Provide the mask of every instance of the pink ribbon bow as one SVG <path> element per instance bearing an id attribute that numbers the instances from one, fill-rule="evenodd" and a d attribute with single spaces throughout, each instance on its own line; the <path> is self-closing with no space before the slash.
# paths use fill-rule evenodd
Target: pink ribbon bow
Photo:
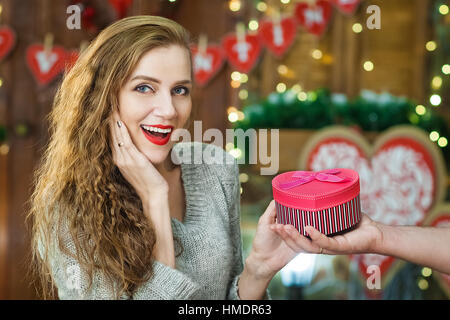
<path id="1" fill-rule="evenodd" d="M 348 177 L 342 178 L 335 175 L 341 172 L 337 169 L 329 169 L 325 170 L 316 172 L 310 171 L 296 171 L 292 176 L 292 178 L 299 178 L 293 181 L 285 183 L 280 183 L 280 188 L 285 190 L 307 183 L 314 180 L 319 180 L 319 181 L 336 183 L 349 181 L 350 179 Z"/>

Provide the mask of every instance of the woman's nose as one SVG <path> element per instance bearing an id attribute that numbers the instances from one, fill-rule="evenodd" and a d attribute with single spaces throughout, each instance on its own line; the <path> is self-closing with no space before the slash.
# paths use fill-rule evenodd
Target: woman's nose
<path id="1" fill-rule="evenodd" d="M 155 100 L 156 105 L 154 107 L 154 114 L 161 117 L 162 118 L 170 119 L 176 117 L 177 113 L 174 103 L 173 98 L 170 93 L 168 94 L 166 93 L 162 94 L 161 92 L 159 99 Z"/>

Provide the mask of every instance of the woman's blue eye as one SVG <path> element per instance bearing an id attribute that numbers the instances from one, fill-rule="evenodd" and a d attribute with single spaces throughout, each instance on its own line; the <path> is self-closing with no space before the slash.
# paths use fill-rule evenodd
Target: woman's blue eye
<path id="1" fill-rule="evenodd" d="M 189 93 L 189 89 L 185 87 L 179 87 L 174 89 L 177 94 L 184 95 L 188 95 Z M 181 94 L 179 90 L 185 90 L 183 91 L 185 92 L 181 91 Z"/>
<path id="2" fill-rule="evenodd" d="M 146 93 L 149 91 L 144 89 L 152 89 L 147 85 L 140 85 L 136 87 L 135 90 L 141 93 Z"/>

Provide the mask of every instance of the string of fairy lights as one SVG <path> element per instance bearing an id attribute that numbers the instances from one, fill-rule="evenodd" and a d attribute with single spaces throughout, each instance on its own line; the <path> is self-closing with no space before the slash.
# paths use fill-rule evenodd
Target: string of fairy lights
<path id="1" fill-rule="evenodd" d="M 445 84 L 450 72 L 450 64 L 444 59 L 448 59 L 448 54 L 443 50 L 446 33 L 440 32 L 440 36 L 435 34 L 436 39 L 430 40 L 426 42 L 425 47 L 428 52 L 433 53 L 439 57 L 436 59 L 434 74 L 431 80 L 431 92 L 427 101 L 417 105 L 415 109 L 417 116 L 425 116 L 429 108 L 436 108 L 441 106 L 442 102 L 440 91 L 447 88 Z M 237 97 L 242 101 L 248 99 L 249 93 L 245 85 L 248 81 L 248 75 L 236 71 L 232 71 L 230 85 L 233 89 L 237 90 Z M 283 93 L 289 90 L 294 93 L 300 101 L 305 101 L 311 93 L 303 90 L 302 85 L 298 83 L 295 84 L 289 89 L 287 84 L 282 81 L 275 84 L 275 91 L 278 93 Z M 448 22 L 449 7 L 442 1 L 436 1 L 432 12 L 435 25 L 445 25 L 444 19 Z M 311 49 L 311 59 L 318 60 L 325 64 L 330 64 L 332 61 L 332 57 L 318 48 Z M 235 106 L 230 106 L 227 110 L 228 118 L 229 122 L 234 123 L 244 119 L 244 113 Z M 430 131 L 429 136 L 430 140 L 436 143 L 439 147 L 443 148 L 448 145 L 448 138 L 440 135 L 439 131 Z M 283 63 L 277 66 L 277 71 L 281 78 L 291 79 L 295 78 L 295 72 Z M 256 1 L 255 6 L 257 11 L 270 16 L 272 8 L 265 1 Z M 243 7 L 243 1 L 239 0 L 228 0 L 228 6 L 230 11 L 236 13 L 240 11 Z M 375 70 L 375 65 L 373 61 L 369 59 L 362 60 L 361 68 L 366 72 L 371 72 Z M 258 31 L 258 20 L 251 18 L 248 23 L 248 30 L 253 31 Z M 240 157 L 243 153 L 231 144 L 226 147 L 233 156 Z M 363 32 L 364 28 L 361 23 L 357 22 L 351 26 L 353 32 L 356 34 Z M 280 0 L 280 6 L 287 5 L 292 2 L 289 0 Z"/>
<path id="2" fill-rule="evenodd" d="M 418 118 L 424 116 L 435 108 L 439 108 L 442 104 L 441 91 L 447 88 L 445 84 L 450 71 L 450 66 L 448 63 L 448 54 L 444 53 L 445 35 L 435 35 L 424 44 L 427 51 L 431 54 L 435 61 L 431 79 L 430 90 L 425 101 L 415 107 L 415 111 Z M 242 104 L 249 98 L 249 92 L 247 86 L 249 79 L 249 75 L 232 70 L 230 76 L 230 86 L 235 94 L 241 102 L 236 105 L 232 105 L 227 108 L 228 121 L 233 124 L 244 119 L 245 115 L 237 105 Z M 278 93 L 283 93 L 289 90 L 296 95 L 299 101 L 305 101 L 315 92 L 307 92 L 303 87 L 301 83 L 295 83 L 292 87 L 288 88 L 289 82 L 282 79 L 290 80 L 295 79 L 295 72 L 282 62 L 275 68 L 282 80 L 274 84 L 274 90 Z M 449 7 L 444 3 L 435 2 L 432 11 L 435 25 L 444 24 L 444 19 L 448 19 L 449 15 Z M 429 287 L 429 283 L 432 272 L 431 268 L 423 268 L 420 275 L 417 275 L 417 280 L 416 284 L 420 290 L 426 291 Z M 320 48 L 316 47 L 311 50 L 310 55 L 311 59 L 327 64 L 331 64 L 333 59 L 330 54 L 323 52 Z M 436 129 L 429 133 L 429 139 L 443 149 L 448 146 L 448 137 L 442 135 Z M 271 7 L 265 1 L 257 1 L 255 6 L 257 11 L 263 14 L 270 16 Z M 361 67 L 363 72 L 373 72 L 375 69 L 375 63 L 368 57 L 362 60 Z M 230 154 L 236 158 L 241 158 L 244 152 L 237 147 L 232 143 L 226 144 L 226 149 Z M 228 2 L 229 10 L 234 13 L 239 12 L 243 6 L 241 0 L 231 0 Z M 259 27 L 258 20 L 253 18 L 248 21 L 248 31 L 257 31 Z M 352 32 L 356 34 L 361 34 L 364 30 L 363 26 L 360 22 L 356 22 L 351 25 Z M 239 177 L 241 184 L 241 195 L 243 192 L 243 188 L 249 180 L 249 175 L 246 173 L 241 173 Z M 280 0 L 280 7 L 290 4 L 290 0 Z"/>
<path id="3" fill-rule="evenodd" d="M 433 107 L 437 107 L 441 106 L 442 102 L 440 91 L 447 86 L 445 84 L 450 72 L 450 64 L 446 61 L 438 61 L 443 63 L 436 68 L 435 74 L 431 80 L 431 92 L 428 103 Z M 231 76 L 230 85 L 232 89 L 237 90 L 237 96 L 239 100 L 244 101 L 249 98 L 249 92 L 246 86 L 249 80 L 248 74 L 232 71 Z M 308 97 L 308 92 L 304 91 L 301 84 L 295 84 L 289 89 L 287 84 L 282 81 L 275 84 L 275 92 L 282 93 L 288 90 L 296 94 L 299 101 L 305 101 Z M 431 54 L 443 54 L 443 48 L 444 44 L 440 38 L 436 36 L 436 39 L 430 40 L 425 44 L 426 50 Z M 437 1 L 435 5 L 435 23 L 439 24 L 449 13 L 449 7 L 442 1 Z M 243 120 L 245 114 L 238 107 L 234 106 L 227 107 L 228 120 L 232 123 Z M 311 49 L 311 58 L 327 64 L 331 63 L 332 57 L 318 48 Z M 253 1 L 255 9 L 262 14 L 271 15 L 274 9 L 264 1 Z M 432 131 L 429 135 L 431 141 L 435 142 L 441 147 L 446 147 L 448 144 L 448 138 L 440 135 L 438 131 Z M 248 5 L 249 1 L 237 0 L 228 0 L 228 8 L 233 13 L 237 13 L 242 9 L 244 5 Z M 277 72 L 282 78 L 291 79 L 295 77 L 294 71 L 284 64 L 280 64 L 277 68 Z M 368 59 L 362 62 L 362 67 L 365 72 L 372 72 L 375 68 L 374 62 Z M 257 18 L 251 18 L 248 22 L 248 30 L 257 32 L 259 25 Z M 416 112 L 418 116 L 424 116 L 427 112 L 426 103 L 416 105 Z M 357 21 L 351 27 L 353 32 L 357 34 L 363 32 L 363 25 Z M 237 157 L 241 155 L 241 151 L 236 149 L 231 144 L 226 147 L 231 154 Z M 7 154 L 9 147 L 5 141 L 0 146 L 0 154 Z M 291 4 L 292 0 L 278 0 L 281 7 Z M 0 88 L 3 84 L 3 79 L 0 78 Z M 169 3 L 173 3 L 177 0 L 168 0 Z M 283 9 L 278 7 L 277 10 Z M 302 0 L 307 2 L 310 0 Z"/>
<path id="4" fill-rule="evenodd" d="M 432 108 L 436 108 L 440 107 L 442 103 L 441 90 L 446 89 L 446 84 L 447 77 L 450 73 L 450 64 L 444 59 L 448 59 L 448 55 L 444 51 L 445 34 L 440 36 L 435 35 L 436 39 L 427 41 L 425 45 L 426 50 L 430 53 L 434 53 L 437 57 L 431 80 L 430 89 L 431 89 L 427 103 L 418 104 L 415 109 L 417 116 L 424 116 L 430 107 L 424 106 L 429 104 Z M 235 89 L 240 100 L 246 100 L 249 94 L 247 89 L 243 88 L 249 79 L 248 75 L 237 71 L 232 71 L 230 83 L 231 88 Z M 289 90 L 285 82 L 278 82 L 275 86 L 276 93 L 284 93 L 287 89 L 297 95 L 298 100 L 305 101 L 311 93 L 304 91 L 300 84 L 294 84 Z M 430 285 L 429 283 L 433 270 L 427 267 L 423 267 L 416 279 L 416 283 L 419 289 L 423 291 L 427 290 Z M 441 24 L 443 19 L 448 19 L 449 7 L 444 3 L 437 1 L 433 10 L 434 20 L 435 24 Z M 229 122 L 234 123 L 244 119 L 244 113 L 235 106 L 230 106 L 227 110 Z M 323 52 L 319 48 L 311 49 L 311 58 L 315 60 L 320 60 L 324 63 L 331 63 L 331 56 Z M 442 136 L 436 131 L 432 131 L 429 135 L 430 140 L 437 143 L 439 147 L 443 148 L 448 145 L 448 141 L 447 137 Z M 286 65 L 281 64 L 277 66 L 277 71 L 280 76 L 290 79 L 295 77 L 292 70 Z M 228 3 L 230 12 L 238 12 L 242 7 L 242 1 L 238 0 L 230 0 Z M 233 143 L 226 144 L 226 150 L 236 158 L 241 157 L 242 151 L 235 147 Z M 369 59 L 362 61 L 362 69 L 366 72 L 372 72 L 375 68 L 374 62 Z M 256 9 L 263 13 L 267 13 L 270 8 L 263 0 L 256 3 Z M 351 26 L 352 30 L 355 34 L 360 34 L 363 30 L 363 25 L 357 21 Z M 252 18 L 248 23 L 248 29 L 254 31 L 258 31 L 258 21 Z M 249 176 L 245 173 L 241 173 L 239 178 L 242 184 L 248 182 Z M 280 0 L 280 5 L 286 5 L 290 3 L 290 0 Z M 241 186 L 241 194 L 243 190 Z"/>
<path id="5" fill-rule="evenodd" d="M 442 98 L 441 94 L 443 90 L 448 90 L 448 77 L 450 73 L 450 64 L 448 60 L 448 29 L 446 25 L 450 24 L 450 8 L 442 1 L 435 1 L 432 15 L 436 31 L 433 38 L 425 43 L 426 51 L 430 54 L 433 61 L 432 66 L 432 74 L 430 78 L 430 90 L 427 101 L 416 106 L 415 111 L 418 116 L 425 116 L 430 108 L 440 108 L 442 104 Z M 237 92 L 237 96 L 241 101 L 248 100 L 249 92 L 246 86 L 249 80 L 248 74 L 235 71 L 231 71 L 230 87 Z M 296 83 L 289 89 L 285 82 L 277 82 L 275 86 L 275 91 L 282 94 L 288 90 L 295 94 L 298 100 L 305 101 L 313 93 L 304 91 L 301 84 Z M 433 271 L 427 267 L 423 267 L 417 278 L 417 286 L 422 290 L 426 290 L 430 287 L 429 280 Z M 6 128 L 0 122 L 0 156 L 6 156 L 10 149 L 6 135 Z M 318 48 L 313 48 L 310 54 L 312 59 L 328 64 L 332 63 L 332 57 Z M 228 106 L 227 111 L 229 122 L 233 123 L 244 119 L 244 113 L 236 106 Z M 429 135 L 430 140 L 436 143 L 442 149 L 448 145 L 448 138 L 440 135 L 438 131 L 431 131 Z M 278 64 L 277 71 L 281 78 L 294 79 L 296 75 L 286 64 Z M 255 8 L 259 13 L 270 15 L 271 8 L 265 1 L 255 1 Z M 243 0 L 228 0 L 228 9 L 233 13 L 238 13 L 243 7 Z M 235 158 L 241 157 L 242 151 L 235 147 L 234 143 L 228 143 L 225 148 Z M 362 69 L 367 72 L 372 72 L 375 68 L 375 63 L 369 59 L 362 61 Z M 257 19 L 251 18 L 248 22 L 248 30 L 256 32 L 260 26 Z M 353 33 L 360 34 L 364 29 L 362 23 L 356 22 L 351 26 Z M 242 184 L 248 182 L 249 178 L 248 173 L 240 173 L 239 179 Z M 279 0 L 281 6 L 290 4 L 292 0 Z M 4 84 L 4 80 L 0 75 L 0 89 Z M 19 128 L 15 130 L 19 135 L 23 130 Z M 178 0 L 168 0 L 169 3 L 174 3 Z M 0 3 L 0 17 L 2 12 L 2 7 Z"/>
<path id="6" fill-rule="evenodd" d="M 432 56 L 432 64 L 433 72 L 430 85 L 431 92 L 429 98 L 429 102 L 433 108 L 437 108 L 441 106 L 442 100 L 440 92 L 448 88 L 446 81 L 450 72 L 450 65 L 448 61 L 449 56 L 446 42 L 448 39 L 449 33 L 447 25 L 450 25 L 449 6 L 441 1 L 435 1 L 432 16 L 435 32 L 433 40 L 429 40 L 425 45 L 426 49 Z M 441 147 L 446 147 L 448 144 L 448 138 L 440 135 L 439 131 L 432 131 L 429 135 L 431 141 L 436 142 Z M 421 116 L 425 115 L 428 109 L 423 105 L 418 105 L 416 108 L 416 113 Z"/>
<path id="7" fill-rule="evenodd" d="M 248 82 L 248 75 L 237 71 L 232 71 L 230 85 L 234 89 L 239 89 L 237 95 L 240 100 L 246 100 L 249 96 L 248 89 L 240 87 L 244 84 Z M 314 94 L 303 90 L 302 84 L 296 83 L 289 89 L 285 82 L 278 82 L 275 86 L 275 91 L 279 93 L 283 93 L 289 90 L 294 93 L 297 95 L 298 100 L 303 101 L 307 100 L 309 95 Z M 332 58 L 330 54 L 325 53 L 318 48 L 313 48 L 310 53 L 312 59 L 319 60 L 324 64 L 332 64 Z M 227 110 L 228 118 L 229 122 L 233 123 L 244 119 L 244 113 L 234 106 L 230 106 Z M 295 72 L 283 63 L 277 66 L 277 71 L 281 78 L 291 79 L 295 78 Z M 275 9 L 263 1 L 256 1 L 256 10 L 263 14 L 270 16 Z M 229 0 L 228 2 L 229 10 L 233 12 L 239 12 L 242 8 L 242 0 Z M 363 70 L 370 72 L 374 70 L 374 63 L 370 60 L 365 60 L 362 64 Z M 251 18 L 248 23 L 248 29 L 251 31 L 257 31 L 259 26 L 257 19 Z M 357 34 L 362 32 L 363 28 L 362 24 L 357 22 L 352 25 L 352 31 Z M 233 156 L 238 157 L 243 153 L 236 149 L 230 144 L 227 149 Z M 291 4 L 291 0 L 280 0 L 280 6 Z M 311 0 L 302 0 L 305 2 L 311 2 Z M 279 11 L 281 8 L 277 7 L 275 10 Z"/>
<path id="8" fill-rule="evenodd" d="M 442 90 L 449 89 L 446 84 L 450 70 L 450 65 L 448 61 L 449 56 L 445 49 L 446 44 L 446 39 L 448 39 L 448 26 L 446 29 L 445 25 L 450 23 L 450 7 L 441 1 L 437 1 L 434 5 L 432 15 L 437 33 L 433 36 L 437 39 L 428 41 L 425 46 L 429 53 L 434 55 L 433 72 L 430 85 L 431 92 L 429 97 L 429 101 L 432 106 L 436 108 L 441 107 L 442 99 L 440 93 Z M 428 278 L 432 275 L 432 271 L 429 267 L 424 267 L 417 279 L 417 284 L 420 289 L 424 291 L 429 288 L 429 282 Z M 430 140 L 437 143 L 442 148 L 448 146 L 448 141 L 447 137 L 442 136 L 436 131 L 432 131 L 429 135 Z M 422 105 L 418 105 L 416 108 L 416 113 L 421 116 L 426 115 L 427 109 Z"/>
<path id="9" fill-rule="evenodd" d="M 248 82 L 248 75 L 236 71 L 232 71 L 230 84 L 232 88 L 237 89 L 243 84 Z M 332 62 L 332 58 L 329 54 L 325 54 L 318 48 L 311 49 L 311 58 L 315 60 L 321 60 L 322 63 L 329 64 Z M 289 79 L 296 77 L 294 71 L 285 65 L 281 64 L 277 66 L 277 71 L 280 76 Z M 241 120 L 244 116 L 242 112 L 238 111 L 236 107 L 232 106 L 228 108 L 228 119 L 231 123 Z M 257 1 L 255 6 L 257 11 L 263 14 L 270 16 L 274 10 L 274 8 L 270 7 L 265 1 Z M 294 84 L 291 88 L 297 95 L 298 99 L 304 102 L 307 98 L 307 92 L 303 91 L 301 84 Z M 241 10 L 242 6 L 242 0 L 229 0 L 228 5 L 230 11 L 237 12 Z M 248 23 L 248 29 L 251 31 L 257 31 L 259 26 L 257 19 L 251 18 Z M 288 91 L 287 84 L 283 82 L 278 82 L 275 87 L 276 92 L 281 93 Z M 372 61 L 368 60 L 363 62 L 363 69 L 367 71 L 371 71 L 374 69 L 374 65 Z M 238 91 L 238 96 L 240 100 L 246 100 L 248 97 L 248 90 L 244 88 Z M 357 33 L 361 33 L 363 29 L 362 23 L 355 23 L 352 27 L 353 32 Z M 280 0 L 280 4 L 281 6 L 290 4 L 292 0 Z M 309 0 L 302 0 L 305 2 L 312 2 Z M 275 10 L 279 10 L 283 8 L 277 8 Z"/>

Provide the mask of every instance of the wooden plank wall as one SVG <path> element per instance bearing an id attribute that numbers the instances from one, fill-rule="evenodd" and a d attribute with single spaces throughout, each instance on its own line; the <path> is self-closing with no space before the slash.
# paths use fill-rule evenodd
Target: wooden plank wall
<path id="1" fill-rule="evenodd" d="M 321 87 L 328 87 L 334 92 L 340 92 L 352 96 L 357 95 L 361 89 L 370 89 L 378 92 L 387 91 L 395 95 L 403 95 L 423 102 L 426 87 L 424 83 L 425 71 L 424 61 L 425 55 L 425 44 L 430 33 L 427 19 L 429 0 L 372 0 L 363 1 L 358 11 L 352 16 L 347 16 L 333 9 L 333 16 L 327 31 L 319 39 L 300 28 L 296 41 L 291 50 L 280 60 L 275 59 L 272 55 L 265 54 L 263 60 L 264 69 L 262 73 L 261 84 L 261 93 L 263 97 L 274 90 L 278 81 L 286 83 L 288 87 L 298 83 L 306 90 L 312 90 Z M 378 5 L 381 10 L 381 30 L 367 30 L 366 25 L 367 15 L 366 8 L 370 5 Z M 277 75 L 277 66 L 284 63 L 295 74 L 295 78 L 288 78 Z M 363 71 L 362 65 L 365 60 L 370 60 L 376 65 L 372 72 Z M 321 49 L 324 58 L 320 60 L 313 60 L 311 53 L 313 49 Z M 283 6 L 283 11 L 288 14 L 293 14 L 296 1 L 292 1 L 287 5 Z M 362 24 L 364 29 L 362 33 L 357 34 L 352 31 L 352 25 L 357 22 Z M 270 5 L 281 7 L 278 0 L 269 0 Z"/>
<path id="2" fill-rule="evenodd" d="M 319 40 L 303 31 L 299 31 L 296 42 L 287 55 L 278 61 L 265 51 L 258 67 L 250 76 L 249 88 L 258 90 L 264 96 L 273 91 L 280 79 L 290 86 L 298 82 L 307 90 L 325 86 L 335 91 L 355 95 L 363 88 L 378 90 L 388 89 L 391 93 L 422 99 L 424 95 L 424 57 L 423 46 L 427 37 L 426 8 L 429 0 L 366 0 L 356 17 L 346 17 L 336 12 L 327 33 Z M 84 31 L 68 30 L 65 25 L 67 1 L 35 0 L 24 3 L 13 0 L 0 0 L 3 9 L 2 21 L 14 28 L 20 38 L 11 56 L 0 65 L 0 76 L 4 83 L 0 90 L 0 120 L 10 127 L 10 152 L 5 156 L 0 156 L 0 299 L 35 299 L 36 295 L 26 275 L 29 240 L 24 220 L 32 184 L 32 174 L 48 139 L 46 117 L 50 109 L 58 81 L 44 88 L 37 87 L 24 61 L 26 47 L 35 42 L 42 42 L 47 31 L 54 34 L 56 44 L 69 48 L 78 48 L 82 40 L 91 40 L 92 36 Z M 230 13 L 225 0 L 178 0 L 171 9 L 160 1 L 135 0 L 129 14 L 153 14 L 164 15 L 177 21 L 187 28 L 196 37 L 201 32 L 206 33 L 210 41 L 219 42 L 226 33 L 234 31 L 235 23 L 239 20 L 246 22 L 258 14 L 250 4 L 240 13 Z M 206 89 L 196 89 L 194 93 L 195 119 L 203 120 L 203 129 L 216 128 L 223 130 L 230 126 L 226 119 L 226 106 L 240 104 L 235 92 L 229 85 L 231 68 L 226 66 Z M 366 31 L 358 35 L 351 32 L 351 24 L 365 21 L 365 6 L 369 3 L 380 5 L 382 12 L 382 31 Z M 114 18 L 114 13 L 104 0 L 92 0 L 101 16 L 98 22 L 106 27 Z M 319 47 L 333 63 L 311 60 L 310 51 Z M 293 70 L 295 78 L 282 78 L 277 74 L 278 64 L 284 64 Z M 361 69 L 361 62 L 368 57 L 375 62 L 375 70 L 369 74 Z M 26 136 L 14 134 L 14 128 L 20 124 L 26 124 L 30 129 Z M 269 4 L 280 6 L 279 0 L 268 0 Z M 286 7 L 286 12 L 292 11 L 294 1 Z"/>

